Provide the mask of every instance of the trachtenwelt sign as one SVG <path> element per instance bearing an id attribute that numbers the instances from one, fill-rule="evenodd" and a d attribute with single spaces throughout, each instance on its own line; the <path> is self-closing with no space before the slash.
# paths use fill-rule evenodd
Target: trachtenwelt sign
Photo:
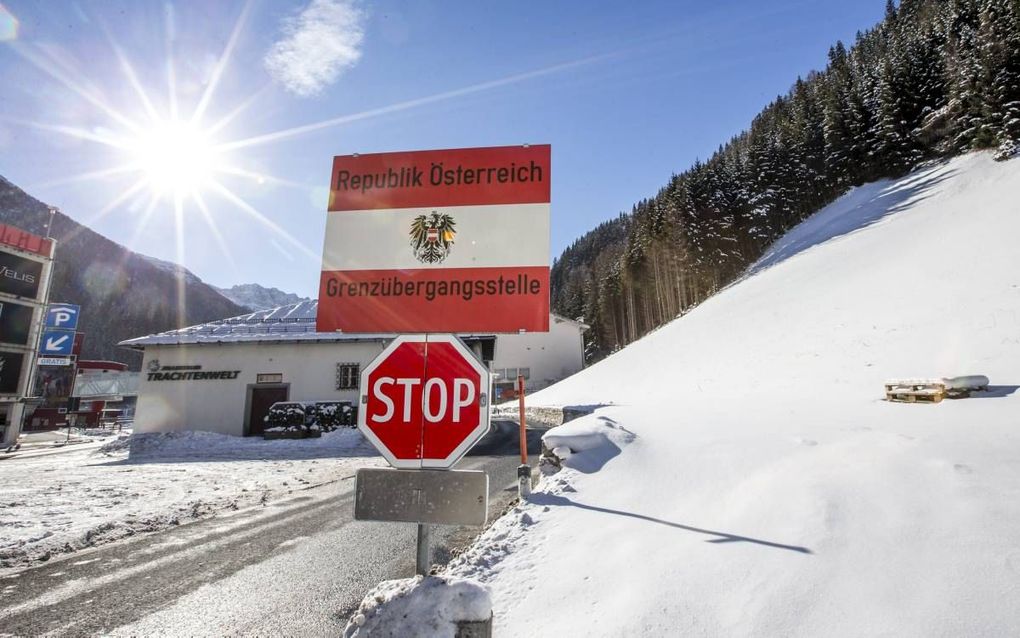
<path id="1" fill-rule="evenodd" d="M 230 380 L 238 378 L 241 371 L 237 370 L 203 371 L 200 365 L 161 366 L 157 360 L 153 360 L 148 364 L 147 381 L 179 381 L 202 380 Z"/>

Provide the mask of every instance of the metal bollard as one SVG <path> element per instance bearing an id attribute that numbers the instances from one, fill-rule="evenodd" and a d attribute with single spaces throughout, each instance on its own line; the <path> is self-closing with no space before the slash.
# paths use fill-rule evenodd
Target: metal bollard
<path id="1" fill-rule="evenodd" d="M 455 634 L 455 638 L 492 638 L 492 616 L 490 615 L 489 619 L 482 621 L 457 621 L 457 625 Z"/>
<path id="2" fill-rule="evenodd" d="M 528 464 L 523 464 L 518 467 L 517 473 L 518 477 L 519 496 L 522 500 L 525 499 L 531 495 L 531 468 Z"/>

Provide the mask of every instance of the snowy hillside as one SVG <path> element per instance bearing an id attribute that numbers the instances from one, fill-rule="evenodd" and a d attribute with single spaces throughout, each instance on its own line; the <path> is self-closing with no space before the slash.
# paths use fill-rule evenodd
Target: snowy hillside
<path id="1" fill-rule="evenodd" d="M 614 404 L 598 412 L 635 438 L 615 436 L 604 457 L 549 478 L 533 502 L 501 522 L 453 573 L 481 577 L 492 589 L 498 635 L 913 636 L 956 635 L 1020 635 L 1020 311 L 1020 161 L 996 163 L 985 153 L 973 154 L 904 177 L 857 188 L 786 235 L 743 279 L 688 314 L 575 376 L 529 398 L 531 405 Z M 896 377 L 939 377 L 981 373 L 992 379 L 989 393 L 933 405 L 884 402 L 883 380 Z"/>
<path id="2" fill-rule="evenodd" d="M 287 293 L 275 288 L 267 288 L 255 283 L 235 285 L 229 288 L 216 288 L 222 295 L 231 301 L 252 311 L 265 310 L 298 303 L 304 301 L 309 301 L 308 298 L 301 297 L 293 293 Z"/>

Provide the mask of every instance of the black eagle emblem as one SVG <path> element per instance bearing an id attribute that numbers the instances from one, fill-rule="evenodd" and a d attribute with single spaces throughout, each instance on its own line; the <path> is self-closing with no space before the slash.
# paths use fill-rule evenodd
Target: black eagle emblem
<path id="1" fill-rule="evenodd" d="M 416 257 L 420 262 L 430 264 L 438 264 L 445 260 L 451 251 L 456 233 L 454 219 L 448 214 L 441 214 L 433 210 L 432 213 L 419 215 L 413 220 L 409 234 L 411 247 Z"/>

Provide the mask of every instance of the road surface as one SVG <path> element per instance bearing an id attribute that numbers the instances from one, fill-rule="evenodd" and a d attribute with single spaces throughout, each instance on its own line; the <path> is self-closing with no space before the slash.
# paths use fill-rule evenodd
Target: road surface
<path id="1" fill-rule="evenodd" d="M 321 636 L 338 634 L 367 591 L 381 580 L 413 576 L 415 525 L 353 521 L 353 479 L 352 475 L 334 483 L 307 490 L 295 498 L 78 553 L 0 579 L 0 635 L 198 635 Z M 458 469 L 484 469 L 490 476 L 490 521 L 516 495 L 517 435 L 515 423 L 496 422 L 493 429 L 459 465 Z M 433 563 L 446 564 L 454 548 L 463 547 L 479 532 L 478 528 L 437 527 L 433 533 Z M 542 432 L 529 430 L 529 447 L 536 458 Z"/>

